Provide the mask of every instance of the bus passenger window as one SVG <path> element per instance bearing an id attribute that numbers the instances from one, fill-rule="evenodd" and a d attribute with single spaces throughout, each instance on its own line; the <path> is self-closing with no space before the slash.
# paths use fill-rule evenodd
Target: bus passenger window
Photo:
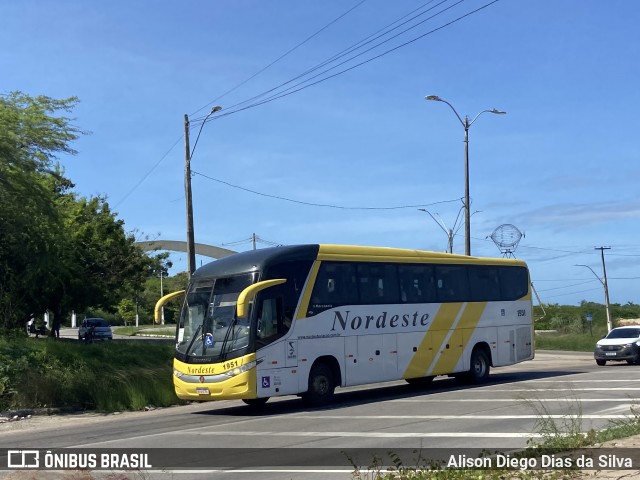
<path id="1" fill-rule="evenodd" d="M 438 265 L 436 268 L 437 288 L 438 300 L 441 302 L 460 302 L 469 300 L 469 283 L 467 269 L 465 265 Z"/>
<path id="2" fill-rule="evenodd" d="M 437 301 L 436 292 L 436 283 L 434 277 L 434 268 L 430 265 L 398 265 L 398 273 L 401 295 L 401 301 L 404 303 L 428 303 Z"/>
<path id="3" fill-rule="evenodd" d="M 365 263 L 357 265 L 360 304 L 385 304 L 398 303 L 400 297 L 396 265 L 383 263 Z"/>
<path id="4" fill-rule="evenodd" d="M 320 267 L 312 293 L 309 308 L 308 315 L 315 315 L 325 310 L 343 305 L 358 304 L 358 292 L 356 280 L 355 268 L 353 264 L 346 262 L 323 262 Z"/>

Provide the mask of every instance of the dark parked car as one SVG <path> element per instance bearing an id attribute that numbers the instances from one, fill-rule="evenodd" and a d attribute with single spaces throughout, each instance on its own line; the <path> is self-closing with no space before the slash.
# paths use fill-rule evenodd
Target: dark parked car
<path id="1" fill-rule="evenodd" d="M 594 353 L 594 357 L 597 364 L 601 366 L 605 365 L 607 361 L 626 361 L 630 364 L 640 364 L 640 326 L 625 326 L 612 329 L 607 335 L 597 342 Z"/>
<path id="2" fill-rule="evenodd" d="M 111 327 L 105 319 L 101 318 L 85 318 L 80 325 L 78 332 L 78 339 L 87 341 L 100 340 L 112 340 L 113 336 Z"/>

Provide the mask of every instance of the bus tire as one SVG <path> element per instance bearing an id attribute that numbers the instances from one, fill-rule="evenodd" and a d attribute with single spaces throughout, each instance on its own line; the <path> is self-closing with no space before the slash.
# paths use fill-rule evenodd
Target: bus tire
<path id="1" fill-rule="evenodd" d="M 334 376 L 331 369 L 324 363 L 316 363 L 312 368 L 309 375 L 308 388 L 307 392 L 302 396 L 306 403 L 315 406 L 320 406 L 329 403 L 333 397 L 335 388 Z"/>
<path id="2" fill-rule="evenodd" d="M 479 383 L 485 381 L 489 377 L 490 371 L 490 361 L 484 349 L 480 348 L 475 348 L 471 354 L 470 365 L 470 370 L 461 378 L 468 383 Z"/>
<path id="3" fill-rule="evenodd" d="M 405 379 L 406 382 L 413 388 L 419 389 L 424 388 L 428 386 L 433 382 L 434 376 L 425 376 L 427 377 L 411 378 Z"/>
<path id="4" fill-rule="evenodd" d="M 247 405 L 254 408 L 258 408 L 264 406 L 267 402 L 269 399 L 269 397 L 261 397 L 263 398 L 245 399 L 241 400 Z"/>

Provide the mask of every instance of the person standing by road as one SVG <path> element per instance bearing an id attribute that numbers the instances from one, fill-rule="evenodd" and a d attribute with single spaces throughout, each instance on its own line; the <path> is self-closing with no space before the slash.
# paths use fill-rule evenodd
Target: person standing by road
<path id="1" fill-rule="evenodd" d="M 61 323 L 58 319 L 54 319 L 53 326 L 53 334 L 52 336 L 57 339 L 61 338 L 60 337 L 60 331 Z"/>

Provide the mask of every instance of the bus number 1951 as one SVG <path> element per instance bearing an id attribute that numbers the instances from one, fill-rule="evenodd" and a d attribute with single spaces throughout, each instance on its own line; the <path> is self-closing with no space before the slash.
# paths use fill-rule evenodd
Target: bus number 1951
<path id="1" fill-rule="evenodd" d="M 228 370 L 239 366 L 239 361 L 237 360 L 232 360 L 234 361 L 230 361 L 223 364 L 225 365 L 223 366 L 225 370 Z"/>

